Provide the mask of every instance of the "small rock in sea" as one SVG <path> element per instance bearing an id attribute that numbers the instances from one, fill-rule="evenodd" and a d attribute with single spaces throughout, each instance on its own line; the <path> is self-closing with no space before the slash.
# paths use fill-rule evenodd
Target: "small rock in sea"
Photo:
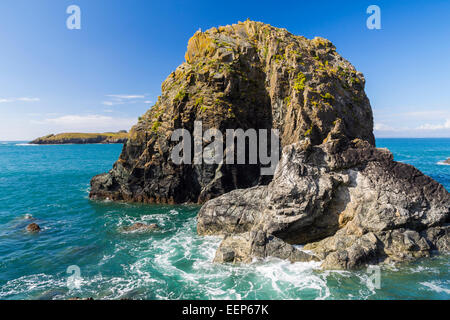
<path id="1" fill-rule="evenodd" d="M 130 226 L 126 227 L 123 228 L 123 231 L 128 232 L 141 232 L 154 231 L 159 229 L 159 225 L 155 224 L 135 223 Z"/>
<path id="2" fill-rule="evenodd" d="M 37 233 L 41 231 L 41 229 L 39 225 L 35 223 L 30 223 L 32 224 L 29 224 L 26 228 L 27 231 L 33 233 Z"/>
<path id="3" fill-rule="evenodd" d="M 444 163 L 449 164 L 450 164 L 450 157 L 448 158 L 444 161 Z"/>
<path id="4" fill-rule="evenodd" d="M 30 214 L 25 214 L 24 219 L 29 220 L 33 219 L 33 216 Z"/>

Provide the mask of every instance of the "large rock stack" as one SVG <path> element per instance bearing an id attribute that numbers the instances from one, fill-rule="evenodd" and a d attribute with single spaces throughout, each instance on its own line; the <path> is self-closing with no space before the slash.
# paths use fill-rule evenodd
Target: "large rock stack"
<path id="1" fill-rule="evenodd" d="M 345 135 L 353 139 L 359 138 L 374 144 L 372 111 L 364 90 L 365 81 L 363 75 L 337 53 L 330 41 L 320 38 L 310 40 L 260 22 L 247 21 L 238 24 L 197 32 L 189 41 L 185 61 L 162 83 L 162 93 L 157 102 L 139 121 L 132 129 L 119 159 L 109 173 L 97 176 L 92 180 L 91 198 L 100 198 L 150 203 L 166 203 L 203 202 L 237 188 L 245 188 L 271 181 L 260 176 L 260 165 L 200 164 L 174 165 L 169 156 L 176 143 L 171 141 L 171 135 L 174 130 L 183 128 L 193 132 L 195 121 L 203 121 L 203 131 L 213 127 L 223 132 L 227 129 L 279 129 L 282 147 L 309 137 L 312 144 L 320 144 L 339 120 Z"/>

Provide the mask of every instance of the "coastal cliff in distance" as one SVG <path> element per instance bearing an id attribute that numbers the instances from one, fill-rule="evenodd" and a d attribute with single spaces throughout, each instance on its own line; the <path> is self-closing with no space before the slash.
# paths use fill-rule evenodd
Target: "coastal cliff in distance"
<path id="1" fill-rule="evenodd" d="M 30 142 L 30 144 L 48 145 L 55 144 L 117 144 L 115 143 L 121 144 L 125 143 L 128 139 L 128 135 L 127 131 L 123 130 L 115 133 L 111 132 L 105 133 L 70 133 L 52 134 L 42 137 L 36 139 Z"/>
<path id="2" fill-rule="evenodd" d="M 410 165 L 396 162 L 389 150 L 376 148 L 373 132 L 373 119 L 371 105 L 364 91 L 365 77 L 339 55 L 331 42 L 322 38 L 307 39 L 259 22 L 247 21 L 195 33 L 188 43 L 185 61 L 162 83 L 162 93 L 157 102 L 134 126 L 118 160 L 109 172 L 95 176 L 91 181 L 90 198 L 155 203 L 174 203 L 193 202 L 204 203 L 197 217 L 197 232 L 201 235 L 220 235 L 224 237 L 216 253 L 215 262 L 245 263 L 257 258 L 276 257 L 293 261 L 320 261 L 323 269 L 355 269 L 371 264 L 406 261 L 450 251 L 450 194 L 443 186 Z M 214 128 L 223 132 L 227 129 L 279 129 L 283 153 L 274 175 L 265 180 L 260 176 L 260 165 L 200 164 L 175 165 L 169 157 L 177 142 L 170 141 L 172 132 L 180 127 L 194 133 L 194 121 L 203 121 L 203 131 Z M 308 252 L 298 250 L 294 245 L 304 245 Z"/>

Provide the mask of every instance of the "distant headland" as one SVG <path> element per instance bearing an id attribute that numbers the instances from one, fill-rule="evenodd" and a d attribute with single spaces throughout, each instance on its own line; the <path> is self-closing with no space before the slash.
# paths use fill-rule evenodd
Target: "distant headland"
<path id="1" fill-rule="evenodd" d="M 36 139 L 30 142 L 30 144 L 50 145 L 53 144 L 108 144 L 125 143 L 128 139 L 128 133 L 125 129 L 117 132 L 95 133 L 70 133 L 52 134 L 42 137 Z"/>

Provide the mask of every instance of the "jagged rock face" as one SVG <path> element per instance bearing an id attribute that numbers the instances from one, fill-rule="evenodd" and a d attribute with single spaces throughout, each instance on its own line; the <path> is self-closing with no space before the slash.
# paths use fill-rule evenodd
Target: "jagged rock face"
<path id="1" fill-rule="evenodd" d="M 261 178 L 259 165 L 176 165 L 171 162 L 170 153 L 177 142 L 171 142 L 170 136 L 175 129 L 182 128 L 193 131 L 194 121 L 203 121 L 203 129 L 216 128 L 223 132 L 227 129 L 279 129 L 282 147 L 308 137 L 312 145 L 321 144 L 338 121 L 341 123 L 342 133 L 350 139 L 359 138 L 374 145 L 372 111 L 364 90 L 365 79 L 351 64 L 340 56 L 329 41 L 321 38 L 311 40 L 259 22 L 246 21 L 235 25 L 210 29 L 205 32 L 198 32 L 189 40 L 185 63 L 179 66 L 162 84 L 162 93 L 157 102 L 139 121 L 131 130 L 129 140 L 124 146 L 121 156 L 109 173 L 94 177 L 91 183 L 91 197 L 154 203 L 202 202 L 237 188 L 245 188 L 269 182 Z"/>
<path id="2" fill-rule="evenodd" d="M 198 215 L 198 234 L 245 234 L 249 232 L 263 232 L 267 236 L 272 235 L 290 244 L 306 244 L 305 249 L 311 250 L 319 259 L 323 260 L 322 267 L 330 269 L 351 269 L 360 267 L 368 263 L 376 263 L 384 261 L 402 261 L 431 255 L 432 250 L 448 251 L 449 245 L 450 195 L 443 186 L 411 166 L 393 161 L 392 153 L 385 149 L 379 149 L 360 139 L 349 141 L 339 133 L 341 128 L 338 123 L 324 144 L 314 146 L 307 140 L 286 147 L 272 182 L 267 186 L 260 186 L 245 190 L 236 190 L 209 201 L 203 206 Z M 243 259 L 241 250 L 235 256 L 232 252 L 240 246 L 237 241 L 221 244 L 220 250 L 227 253 L 227 257 L 240 256 L 236 261 L 247 261 L 259 256 L 249 251 Z"/>

